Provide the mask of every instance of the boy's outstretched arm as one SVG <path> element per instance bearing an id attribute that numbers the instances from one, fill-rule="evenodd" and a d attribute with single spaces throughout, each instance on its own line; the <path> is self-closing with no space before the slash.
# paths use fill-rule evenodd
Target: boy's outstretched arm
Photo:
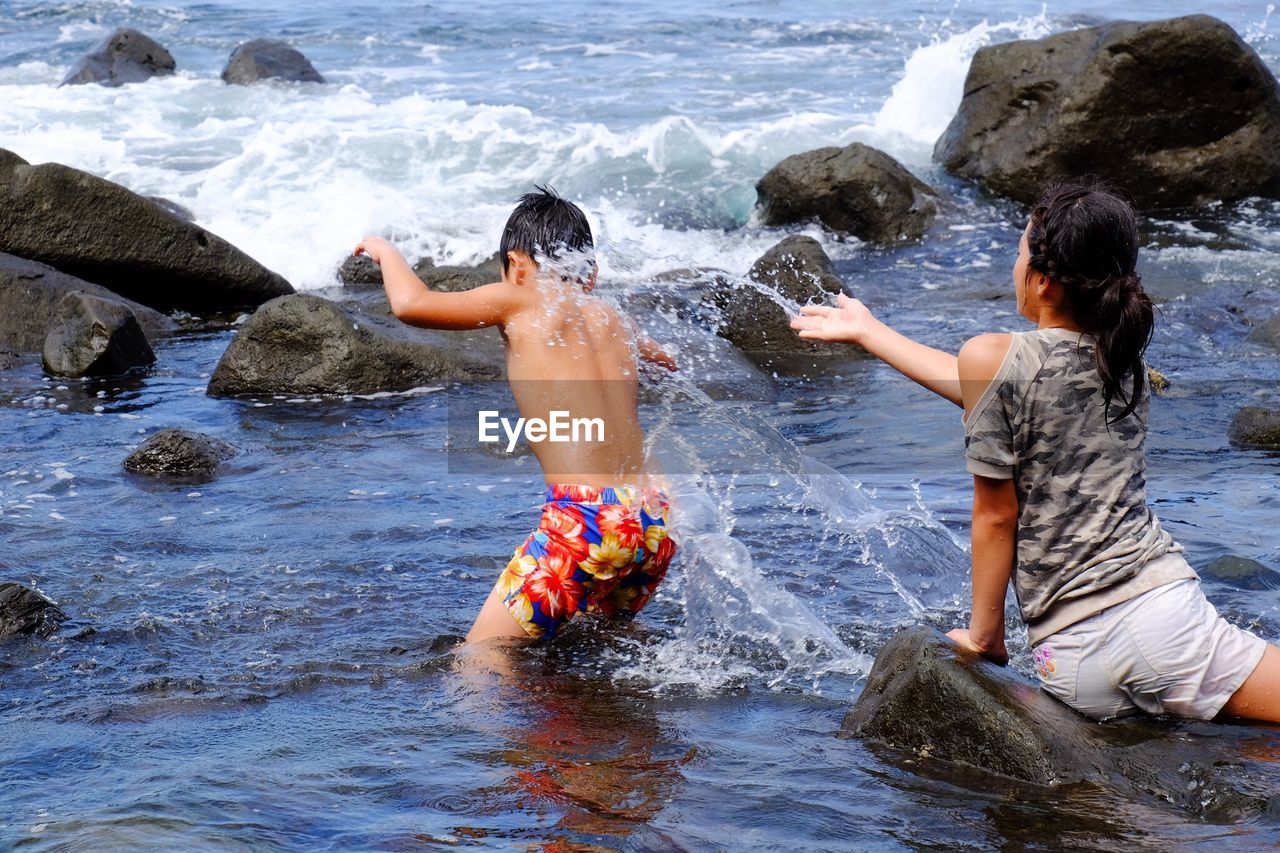
<path id="1" fill-rule="evenodd" d="M 644 335 L 640 335 L 638 339 L 638 354 L 642 360 L 659 365 L 671 371 L 678 371 L 678 365 L 675 358 L 664 349 L 659 343 Z"/>
<path id="2" fill-rule="evenodd" d="M 356 246 L 355 255 L 366 254 L 381 267 L 384 287 L 393 314 L 405 323 L 426 328 L 457 330 L 473 329 L 504 324 L 521 305 L 521 295 L 517 289 L 504 282 L 498 282 L 457 293 L 431 291 L 417 276 L 399 251 L 383 238 L 369 237 Z"/>
<path id="3" fill-rule="evenodd" d="M 800 315 L 792 319 L 791 326 L 801 338 L 857 344 L 910 379 L 957 405 L 963 404 L 960 386 L 957 356 L 924 345 L 897 332 L 873 316 L 862 302 L 839 293 L 836 306 L 808 305 L 803 307 Z"/>

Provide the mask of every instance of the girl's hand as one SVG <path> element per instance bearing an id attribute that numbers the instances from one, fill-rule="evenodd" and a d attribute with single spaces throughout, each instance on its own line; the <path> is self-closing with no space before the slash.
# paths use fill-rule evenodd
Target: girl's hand
<path id="1" fill-rule="evenodd" d="M 975 641 L 969 629 L 958 628 L 949 632 L 946 637 L 961 648 L 984 657 L 1001 666 L 1007 665 L 1009 658 L 1005 644 L 1003 634 L 991 645 L 981 645 Z"/>
<path id="2" fill-rule="evenodd" d="M 878 322 L 864 304 L 859 300 L 851 298 L 842 293 L 837 296 L 835 307 L 819 305 L 806 305 L 801 308 L 801 314 L 790 321 L 791 328 L 798 331 L 800 338 L 862 344 L 871 328 Z"/>
<path id="3" fill-rule="evenodd" d="M 399 251 L 388 241 L 380 237 L 367 237 L 358 244 L 353 253 L 356 257 L 365 253 L 375 264 L 382 265 L 384 258 L 399 255 Z"/>

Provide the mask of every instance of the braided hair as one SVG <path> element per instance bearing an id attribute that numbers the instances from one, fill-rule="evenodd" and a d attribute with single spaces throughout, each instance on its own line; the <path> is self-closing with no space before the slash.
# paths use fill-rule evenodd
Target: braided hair
<path id="1" fill-rule="evenodd" d="M 1108 422 L 1120 421 L 1134 411 L 1142 396 L 1147 376 L 1142 356 L 1151 340 L 1154 321 L 1154 307 L 1136 271 L 1138 239 L 1135 215 L 1130 205 L 1094 179 L 1062 182 L 1051 187 L 1031 211 L 1028 233 L 1029 267 L 1062 285 L 1070 314 L 1083 330 L 1096 338 L 1095 361 L 1102 381 Z M 1111 418 L 1112 401 L 1122 404 L 1118 414 Z"/>

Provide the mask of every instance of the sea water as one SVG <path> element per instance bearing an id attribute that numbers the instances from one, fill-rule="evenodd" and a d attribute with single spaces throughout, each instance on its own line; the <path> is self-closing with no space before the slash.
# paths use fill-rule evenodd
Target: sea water
<path id="1" fill-rule="evenodd" d="M 1022 801 L 912 775 L 835 736 L 879 646 L 902 625 L 960 626 L 966 614 L 968 486 L 957 411 L 874 363 L 853 359 L 806 379 L 751 375 L 762 392 L 743 402 L 700 391 L 743 367 L 730 348 L 680 317 L 658 317 L 650 326 L 689 366 L 644 405 L 644 419 L 680 500 L 682 552 L 655 602 L 619 633 L 584 625 L 563 642 L 478 663 L 452 653 L 502 564 L 536 519 L 541 479 L 527 455 L 496 473 L 451 464 L 444 444 L 453 388 L 365 398 L 208 399 L 203 389 L 232 332 L 198 329 L 157 343 L 158 366 L 145 376 L 107 383 L 52 382 L 30 364 L 0 382 L 0 536 L 4 577 L 36 585 L 73 618 L 55 638 L 0 648 L 0 846 L 40 848 L 406 848 L 438 845 L 776 849 L 1063 844 L 1102 848 L 1232 838 L 1266 846 L 1280 839 L 1272 823 L 1214 826 L 1146 802 L 1100 802 L 1086 792 Z M 1023 211 L 943 175 L 929 159 L 933 143 L 954 113 L 969 59 L 980 46 L 1104 21 L 1209 11 L 1232 24 L 1274 69 L 1280 66 L 1272 9 L 1265 4 L 784 3 L 205 3 L 92 1 L 0 4 L 0 144 L 33 162 L 60 161 L 171 200 L 304 290 L 328 291 L 342 259 L 365 233 L 389 235 L 412 257 L 464 264 L 491 256 L 514 196 L 544 182 L 584 205 L 599 239 L 602 295 L 624 302 L 667 269 L 713 267 L 735 277 L 788 232 L 822 240 L 848 289 L 903 331 L 951 350 L 978 331 L 1020 328 L 1008 281 Z M 1280 566 L 1275 457 L 1230 449 L 1224 431 L 1239 405 L 1276 403 L 1280 356 L 1246 340 L 1250 325 L 1277 312 L 1277 204 L 1253 200 L 1144 224 L 1143 274 L 1162 311 L 1150 358 L 1174 383 L 1152 406 L 1149 480 L 1151 503 L 1197 567 L 1230 553 Z M 763 228 L 754 217 L 754 181 L 785 155 L 855 140 L 881 147 L 957 200 L 928 243 L 889 252 L 807 228 Z M 119 462 L 151 432 L 174 425 L 230 440 L 241 453 L 214 482 L 158 487 L 123 476 Z M 175 54 L 177 75 L 119 89 L 57 86 L 70 63 L 117 25 L 143 29 Z M 310 57 L 329 85 L 226 87 L 217 77 L 232 47 L 252 37 L 286 38 Z M 1207 584 L 1211 598 L 1232 621 L 1280 641 L 1280 593 Z M 1030 672 L 1026 646 L 1011 618 L 1013 664 Z"/>

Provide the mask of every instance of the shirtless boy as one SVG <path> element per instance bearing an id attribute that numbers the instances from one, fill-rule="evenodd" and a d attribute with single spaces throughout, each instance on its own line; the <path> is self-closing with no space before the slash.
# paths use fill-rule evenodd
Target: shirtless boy
<path id="1" fill-rule="evenodd" d="M 550 639 L 578 613 L 635 614 L 645 605 L 664 576 L 676 547 L 667 533 L 668 500 L 661 489 L 648 485 L 644 470 L 644 437 L 637 415 L 637 357 L 673 370 L 676 362 L 653 341 L 638 335 L 613 309 L 591 293 L 597 279 L 590 226 L 580 208 L 541 187 L 521 197 L 501 236 L 502 280 L 463 292 L 435 292 L 424 286 L 396 248 L 382 238 L 368 237 L 355 248 L 381 266 L 385 290 L 394 315 L 406 324 L 457 331 L 497 325 L 504 338 L 509 381 L 521 418 L 550 421 L 551 412 L 570 412 L 573 418 L 601 419 L 605 426 L 602 441 L 530 442 L 548 484 L 540 525 L 517 549 L 489 595 L 467 637 L 469 643 L 500 636 Z"/>

